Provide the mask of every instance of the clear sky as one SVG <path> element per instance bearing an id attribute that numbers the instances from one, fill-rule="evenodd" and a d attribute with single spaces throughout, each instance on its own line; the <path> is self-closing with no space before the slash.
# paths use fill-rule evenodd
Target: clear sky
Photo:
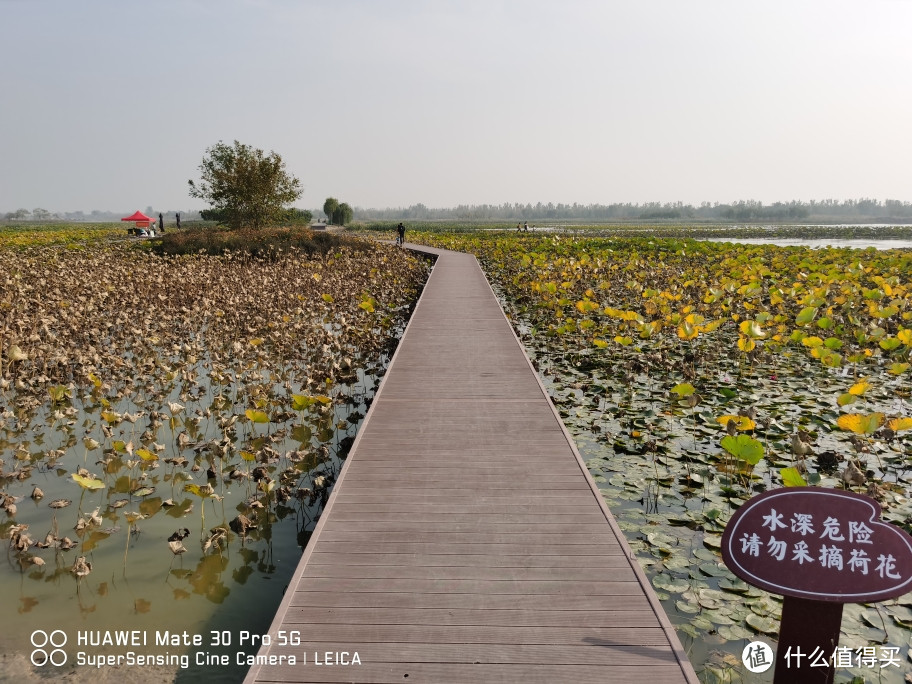
<path id="1" fill-rule="evenodd" d="M 320 207 L 328 194 L 360 207 L 554 201 L 590 203 L 874 198 L 912 200 L 912 6 L 909 0 L 626 0 L 413 0 L 0 0 L 0 210 L 191 209 L 205 206 L 186 193 L 208 145 L 236 140 L 281 154 L 306 189 L 299 207 Z"/>

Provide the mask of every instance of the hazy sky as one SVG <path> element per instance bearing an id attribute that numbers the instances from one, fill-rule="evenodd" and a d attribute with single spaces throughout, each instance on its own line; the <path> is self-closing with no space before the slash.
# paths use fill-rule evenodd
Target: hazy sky
<path id="1" fill-rule="evenodd" d="M 52 210 L 202 208 L 186 191 L 208 145 L 236 140 L 279 153 L 306 189 L 298 207 L 320 207 L 328 194 L 361 207 L 553 201 L 582 203 L 877 198 L 912 199 L 912 2 L 905 0 L 744 0 L 513 1 L 261 0 L 0 0 L 0 211 L 40 207 Z"/>

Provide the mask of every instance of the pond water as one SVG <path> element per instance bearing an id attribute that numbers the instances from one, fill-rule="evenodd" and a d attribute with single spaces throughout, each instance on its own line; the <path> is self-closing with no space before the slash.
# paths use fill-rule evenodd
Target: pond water
<path id="1" fill-rule="evenodd" d="M 619 525 L 658 596 L 702 682 L 772 682 L 774 673 L 747 674 L 740 662 L 741 651 L 750 641 L 759 640 L 776 647 L 782 599 L 745 584 L 723 566 L 719 547 L 725 522 L 748 496 L 772 486 L 779 470 L 794 463 L 789 440 L 798 425 L 814 434 L 816 457 L 808 462 L 808 477 L 824 487 L 841 487 L 839 469 L 824 465 L 823 455 L 851 454 L 845 434 L 830 430 L 838 415 L 832 400 L 852 382 L 845 369 L 826 369 L 808 356 L 771 357 L 756 369 L 742 367 L 737 356 L 723 351 L 734 346 L 733 339 L 693 345 L 690 350 L 704 364 L 700 401 L 692 408 L 669 398 L 678 366 L 672 363 L 670 377 L 657 367 L 646 371 L 639 355 L 624 346 L 608 364 L 584 352 L 562 350 L 559 341 L 537 333 L 499 287 L 495 286 L 546 388 Z M 847 604 L 844 608 L 840 646 L 856 651 L 863 648 L 889 649 L 899 657 L 898 667 L 840 669 L 836 681 L 878 681 L 898 684 L 912 673 L 908 658 L 912 620 L 912 595 L 875 605 Z M 881 446 L 868 463 L 870 476 L 884 485 L 884 520 L 907 528 L 909 520 L 909 442 L 898 440 L 890 446 Z M 718 417 L 749 407 L 766 425 L 756 433 L 767 451 L 764 459 L 747 472 L 718 457 L 720 438 L 726 435 Z M 870 406 L 891 415 L 909 415 L 908 381 L 898 377 L 867 393 Z"/>
<path id="2" fill-rule="evenodd" d="M 328 389 L 334 403 L 285 416 L 283 422 L 235 424 L 238 442 L 269 455 L 241 466 L 227 466 L 213 448 L 225 433 L 216 418 L 199 420 L 208 407 L 218 404 L 219 389 L 203 382 L 204 391 L 156 429 L 164 448 L 154 462 L 130 457 L 116 441 L 143 446 L 139 436 L 150 427 L 150 417 L 111 422 L 115 449 L 70 448 L 58 461 L 38 458 L 37 453 L 72 447 L 71 421 L 85 427 L 105 413 L 100 404 L 77 397 L 65 419 L 37 415 L 25 431 L 11 430 L 11 415 L 0 432 L 0 450 L 36 462 L 30 478 L 8 485 L 6 492 L 18 500 L 15 523 L 29 525 L 28 533 L 39 542 L 49 533 L 74 540 L 74 549 L 31 549 L 45 564 L 32 566 L 10 552 L 0 576 L 3 622 L 12 628 L 0 632 L 0 653 L 4 653 L 2 678 L 27 682 L 37 675 L 28 667 L 29 635 L 35 630 L 64 630 L 71 667 L 76 661 L 78 631 L 141 630 L 150 641 L 134 651 L 168 657 L 166 663 L 152 670 L 162 681 L 241 681 L 248 665 L 237 663 L 237 652 L 256 654 L 258 643 L 238 644 L 240 629 L 259 635 L 267 630 L 369 404 L 389 360 L 387 355 L 367 363 L 347 382 Z M 164 631 L 202 635 L 207 653 L 231 655 L 228 666 L 210 667 L 183 658 L 188 648 L 154 645 L 154 634 Z M 86 665 L 76 668 L 77 681 L 150 681 L 145 667 L 106 667 L 96 672 Z M 69 474 L 81 466 L 101 475 L 105 488 L 81 491 Z M 265 497 L 256 470 L 262 467 L 277 483 L 290 485 L 292 497 L 284 497 L 275 490 Z M 127 399 L 107 409 L 120 415 L 142 413 L 142 405 Z M 187 484 L 212 485 L 216 496 L 204 499 L 184 490 Z M 71 571 L 78 556 L 91 563 L 91 573 L 78 579 Z M 212 631 L 231 634 L 228 648 L 209 647 Z M 255 519 L 259 525 L 243 532 L 231 524 L 242 514 Z M 167 540 L 176 533 L 185 550 L 173 554 Z M 12 533 L 12 519 L 0 525 L 4 538 Z M 222 527 L 225 538 L 210 540 L 212 529 Z M 29 497 L 35 485 L 45 493 L 40 500 Z M 57 500 L 73 502 L 59 509 L 49 505 Z M 96 521 L 77 529 L 95 511 Z M 195 465 L 189 471 L 179 463 L 184 459 Z M 114 646 L 109 653 L 124 654 L 125 648 Z M 128 517 L 143 515 L 130 525 Z"/>
<path id="3" fill-rule="evenodd" d="M 17 252 L 0 249 L 0 365 L 0 539 L 6 548 L 6 563 L 0 565 L 0 681 L 33 682 L 64 678 L 68 681 L 240 681 L 260 643 L 240 640 L 242 631 L 260 636 L 270 624 L 428 274 L 428 264 L 392 248 L 351 246 L 313 257 L 293 249 L 261 258 L 240 254 L 163 258 L 118 243 L 95 250 L 38 248 Z M 149 667 L 113 660 L 99 669 L 77 656 L 127 656 L 126 643 L 98 641 L 107 632 L 130 635 L 130 652 L 153 657 Z M 42 662 L 40 647 L 55 632 L 56 664 Z M 198 644 L 155 638 L 163 633 L 198 636 Z"/>
<path id="4" fill-rule="evenodd" d="M 717 415 L 740 405 L 737 398 L 730 400 L 715 392 L 749 393 L 748 386 L 760 378 L 737 379 L 737 369 L 728 367 L 715 383 L 703 385 L 716 395 L 704 398 L 707 404 L 719 402 L 719 409 L 687 409 L 667 401 L 667 382 L 639 374 L 627 384 L 613 373 L 598 369 L 577 370 L 571 365 L 532 348 L 529 355 L 536 358 L 546 386 L 589 469 L 637 558 L 647 575 L 703 682 L 773 682 L 774 671 L 753 675 L 743 672 L 739 656 L 749 641 L 761 640 L 775 648 L 782 604 L 781 598 L 743 583 L 722 564 L 719 548 L 724 523 L 750 492 L 719 494 L 719 483 L 724 481 L 724 471 L 707 456 L 720 436 Z M 840 645 L 854 650 L 879 644 L 905 656 L 909 639 L 907 618 L 912 618 L 912 599 L 905 597 L 876 606 L 846 604 Z M 780 416 L 765 433 L 764 440 L 771 452 L 786 452 L 792 416 L 817 411 L 821 427 L 829 418 L 826 407 L 827 390 L 803 391 L 789 384 L 789 398 L 749 394 L 752 402 L 763 411 L 778 410 Z M 874 681 L 897 683 L 909 673 L 908 660 L 896 668 L 840 670 L 837 681 L 848 681 L 853 676 L 878 676 Z M 753 471 L 757 492 L 769 485 L 774 467 L 763 461 Z M 885 519 L 898 523 L 905 521 L 906 512 L 896 507 L 885 512 Z M 819 446 L 845 451 L 836 439 L 819 437 Z M 832 475 L 823 474 L 823 486 L 837 486 Z M 599 388 L 598 392 L 580 390 L 579 385 Z M 814 370 L 807 365 L 801 372 Z"/>
<path id="5" fill-rule="evenodd" d="M 818 239 L 804 238 L 743 238 L 728 236 L 722 238 L 696 238 L 702 241 L 726 242 L 738 244 L 773 245 L 786 247 L 793 246 L 801 246 L 815 248 L 822 248 L 829 247 L 863 249 L 873 248 L 878 250 L 897 249 L 912 249 L 912 240 L 898 239 L 836 239 L 822 238 Z"/>

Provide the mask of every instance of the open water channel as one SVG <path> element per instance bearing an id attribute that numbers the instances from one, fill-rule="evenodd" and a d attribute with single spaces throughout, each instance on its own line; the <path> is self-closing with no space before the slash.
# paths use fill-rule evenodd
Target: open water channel
<path id="1" fill-rule="evenodd" d="M 37 415 L 20 431 L 16 415 L 1 398 L 0 451 L 34 463 L 30 478 L 8 483 L 6 491 L 18 501 L 15 519 L 5 516 L 1 525 L 6 561 L 0 572 L 0 681 L 34 682 L 65 677 L 67 682 L 238 682 L 249 668 L 243 656 L 257 653 L 259 642 L 239 643 L 242 630 L 258 636 L 268 628 L 390 358 L 386 355 L 367 364 L 349 382 L 332 388 L 337 401 L 309 415 L 289 414 L 286 423 L 235 423 L 239 439 L 261 436 L 273 463 L 246 462 L 232 470 L 264 468 L 280 483 L 279 473 L 293 471 L 298 478 L 293 497 L 264 496 L 254 476 L 224 468 L 212 444 L 225 434 L 215 417 L 201 419 L 197 411 L 210 405 L 216 392 L 203 381 L 205 391 L 157 429 L 165 448 L 155 462 L 145 463 L 127 453 L 82 447 L 83 430 L 77 431 L 78 443 L 70 428 L 99 420 L 103 407 L 84 398 L 74 397 L 70 411 L 55 417 L 50 411 Z M 30 553 L 44 564 L 26 563 L 8 541 L 13 524 L 28 525 L 28 533 L 39 542 L 49 533 L 74 540 L 73 548 L 31 548 Z M 109 408 L 120 415 L 141 415 L 133 423 L 126 419 L 113 427 L 114 439 L 141 445 L 140 438 L 151 419 L 130 397 Z M 153 657 L 150 663 L 99 666 L 78 660 L 80 651 Z M 43 664 L 36 642 L 58 630 L 53 645 L 66 641 L 56 659 L 66 665 Z M 69 474 L 82 465 L 105 481 L 104 489 L 81 491 Z M 155 643 L 158 634 L 201 636 L 201 647 Z M 266 502 L 253 513 L 260 524 L 242 532 L 229 524 L 241 514 L 251 515 L 250 501 Z M 108 635 L 137 630 L 139 643 L 94 647 Z M 218 496 L 204 500 L 184 490 L 187 483 L 210 484 Z M 90 563 L 91 573 L 79 578 L 71 571 L 78 556 Z M 166 541 L 176 533 L 185 550 L 174 554 Z M 190 480 L 172 458 L 194 462 Z M 220 526 L 228 534 L 207 544 L 212 529 Z M 42 455 L 55 450 L 67 451 L 58 461 Z M 80 521 L 94 515 L 101 520 L 80 529 Z M 40 500 L 30 497 L 35 486 L 45 494 Z M 130 525 L 127 517 L 142 515 Z"/>

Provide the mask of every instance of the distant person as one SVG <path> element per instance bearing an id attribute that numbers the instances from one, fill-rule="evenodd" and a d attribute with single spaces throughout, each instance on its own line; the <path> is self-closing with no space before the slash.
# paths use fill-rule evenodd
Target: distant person
<path id="1" fill-rule="evenodd" d="M 524 232 L 528 232 L 529 231 L 529 227 L 528 222 L 525 222 L 524 225 Z"/>
<path id="2" fill-rule="evenodd" d="M 160 232 L 164 230 L 164 223 L 163 214 L 159 212 L 159 223 L 158 221 L 159 226 L 159 230 Z"/>
<path id="3" fill-rule="evenodd" d="M 405 228 L 403 224 L 400 222 L 397 227 L 397 245 L 401 247 L 404 243 Z"/>
<path id="4" fill-rule="evenodd" d="M 521 232 L 521 225 L 519 222 L 517 225 L 517 232 Z"/>
<path id="5" fill-rule="evenodd" d="M 181 229 L 181 219 L 180 214 L 181 213 L 177 212 L 175 217 L 176 219 L 176 225 L 177 229 Z"/>

